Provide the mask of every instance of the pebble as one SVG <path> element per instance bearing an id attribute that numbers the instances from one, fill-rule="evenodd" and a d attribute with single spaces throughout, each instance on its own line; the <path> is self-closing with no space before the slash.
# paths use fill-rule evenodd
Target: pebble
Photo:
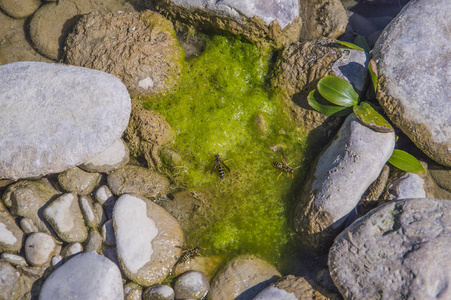
<path id="1" fill-rule="evenodd" d="M 124 296 L 122 280 L 119 270 L 115 264 L 106 258 L 93 252 L 87 252 L 75 256 L 71 258 L 61 266 L 51 273 L 42 286 L 38 299 L 54 300 L 69 299 L 98 300 L 102 299 L 107 300 L 123 300 Z"/>
<path id="2" fill-rule="evenodd" d="M 102 205 L 104 213 L 106 217 L 106 219 L 111 219 L 113 210 L 117 197 L 113 195 L 111 191 L 107 185 L 102 185 L 96 190 L 95 195 L 95 200 Z"/>
<path id="3" fill-rule="evenodd" d="M 79 195 L 89 195 L 95 188 L 99 183 L 101 179 L 101 174 L 95 173 L 86 172 L 77 167 L 73 167 L 63 172 L 58 175 L 58 181 L 61 187 L 66 191 L 75 193 Z"/>
<path id="4" fill-rule="evenodd" d="M 277 288 L 273 286 L 269 286 L 260 292 L 253 300 L 272 300 L 276 299 L 285 300 L 296 300 L 298 299 L 295 295 L 294 293 L 290 293 L 282 289 Z"/>
<path id="5" fill-rule="evenodd" d="M 0 201 L 0 252 L 12 252 L 16 253 L 20 251 L 22 247 L 23 233 L 21 229 L 16 225 L 15 219 L 9 212 L 4 205 Z"/>
<path id="6" fill-rule="evenodd" d="M 130 97 L 126 88 L 119 79 L 106 73 L 95 70 L 67 65 L 38 62 L 17 62 L 0 66 L 0 106 L 9 108 L 0 110 L 0 117 L 3 125 L 0 129 L 0 135 L 4 138 L 0 139 L 0 178 L 8 178 L 12 179 L 32 177 L 60 172 L 77 165 L 103 151 L 122 135 L 128 123 L 131 107 Z"/>
<path id="7" fill-rule="evenodd" d="M 33 14 L 39 7 L 42 3 L 40 0 L 15 1 L 13 1 L 15 0 L 0 0 L 0 8 L 5 12 L 12 17 L 20 19 L 21 18 L 25 18 Z"/>
<path id="8" fill-rule="evenodd" d="M 124 285 L 124 300 L 141 300 L 143 299 L 142 294 L 142 289 L 140 286 L 133 282 L 130 282 Z"/>
<path id="9" fill-rule="evenodd" d="M 80 243 L 76 242 L 78 243 L 72 243 L 63 248 L 61 252 L 63 258 L 67 258 L 76 254 L 82 253 L 83 251 L 83 247 Z"/>
<path id="10" fill-rule="evenodd" d="M 389 187 L 389 195 L 390 193 L 389 200 L 396 200 L 414 198 L 426 198 L 426 192 L 424 187 L 425 181 L 417 174 L 407 173 L 392 183 Z"/>
<path id="11" fill-rule="evenodd" d="M 196 271 L 189 271 L 184 273 L 177 278 L 174 283 L 174 290 L 176 299 L 203 299 L 208 292 L 210 287 L 209 283 L 205 275 L 200 272 Z"/>
<path id="12" fill-rule="evenodd" d="M 86 171 L 91 172 L 103 172 L 103 173 L 112 171 L 125 165 L 129 162 L 129 150 L 127 146 L 122 139 L 117 139 L 119 140 L 114 141 L 112 145 L 105 150 L 88 160 L 83 163 L 79 167 Z"/>
<path id="13" fill-rule="evenodd" d="M 12 265 L 5 261 L 0 261 L 0 299 L 13 299 L 14 296 L 16 298 L 20 274 Z"/>
<path id="14" fill-rule="evenodd" d="M 26 266 L 27 264 L 27 262 L 25 258 L 19 255 L 15 254 L 6 253 L 2 253 L 0 256 L 2 259 L 6 261 L 15 266 Z"/>
<path id="15" fill-rule="evenodd" d="M 102 217 L 102 211 L 101 207 L 97 209 L 94 204 L 92 199 L 88 196 L 80 196 L 79 199 L 79 205 L 86 224 L 88 227 L 93 228 L 98 228 L 96 227 L 100 224 Z M 98 210 L 100 209 L 100 213 Z"/>
<path id="16" fill-rule="evenodd" d="M 80 208 L 78 204 L 78 200 L 76 195 L 72 193 L 68 193 L 58 197 L 47 206 L 43 211 L 44 218 L 47 220 L 55 231 L 59 238 L 68 243 L 75 242 L 83 242 L 87 237 L 87 231 Z"/>
<path id="17" fill-rule="evenodd" d="M 97 253 L 101 253 L 102 249 L 102 237 L 98 231 L 93 229 L 91 229 L 88 236 L 87 240 L 85 242 L 85 251 L 87 252 L 92 251 Z"/>
<path id="18" fill-rule="evenodd" d="M 26 218 L 22 218 L 20 221 L 20 226 L 23 232 L 27 234 L 35 232 L 37 232 L 37 230 L 33 223 L 30 219 Z"/>
<path id="19" fill-rule="evenodd" d="M 24 247 L 25 251 L 25 256 L 28 262 L 33 266 L 43 266 L 49 263 L 55 251 L 56 245 L 54 238 L 50 235 L 43 233 L 33 233 L 27 237 Z"/>
<path id="20" fill-rule="evenodd" d="M 106 246 L 113 246 L 116 244 L 115 235 L 113 224 L 113 220 L 109 220 L 103 224 L 101 231 L 103 242 L 104 242 Z"/>
<path id="21" fill-rule="evenodd" d="M 167 285 L 157 284 L 152 286 L 145 290 L 143 294 L 143 300 L 173 300 L 175 296 L 175 293 L 173 289 L 169 286 Z"/>

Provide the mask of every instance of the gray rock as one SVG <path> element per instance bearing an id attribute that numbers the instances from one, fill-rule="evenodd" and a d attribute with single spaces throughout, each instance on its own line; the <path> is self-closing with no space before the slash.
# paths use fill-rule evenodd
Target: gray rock
<path id="1" fill-rule="evenodd" d="M 262 290 L 279 279 L 281 275 L 274 266 L 263 260 L 252 255 L 242 255 L 233 259 L 224 266 L 215 276 L 211 284 L 210 292 L 207 295 L 207 299 L 215 300 L 218 299 L 251 299 L 257 295 Z"/>
<path id="2" fill-rule="evenodd" d="M 147 199 L 125 194 L 118 199 L 114 208 L 113 215 L 113 223 L 115 231 L 118 257 L 122 270 L 128 278 L 143 286 L 149 286 L 152 284 L 161 283 L 168 274 L 180 255 L 181 249 L 177 247 L 184 244 L 183 232 L 175 219 L 161 207 Z"/>
<path id="3" fill-rule="evenodd" d="M 42 287 L 40 292 L 39 299 L 53 300 L 54 299 L 73 299 L 96 300 L 123 300 L 124 296 L 121 276 L 118 267 L 106 258 L 93 252 L 88 252 L 75 256 L 58 268 L 47 278 Z"/>
<path id="4" fill-rule="evenodd" d="M 20 221 L 20 226 L 23 232 L 27 234 L 39 231 L 36 228 L 36 227 L 30 219 L 23 217 Z"/>
<path id="5" fill-rule="evenodd" d="M 129 162 L 129 150 L 127 146 L 122 139 L 118 139 L 108 148 L 102 152 L 98 154 L 85 162 L 79 167 L 89 172 L 107 172 L 112 171 L 125 165 Z"/>
<path id="6" fill-rule="evenodd" d="M 51 200 L 59 194 L 59 193 L 46 178 L 34 181 L 28 180 L 20 181 L 9 186 L 3 194 L 2 199 L 3 203 L 10 208 L 10 211 L 13 216 L 18 216 L 28 218 L 34 225 L 38 231 L 46 233 L 51 233 L 40 211 L 42 207 L 46 206 Z"/>
<path id="7" fill-rule="evenodd" d="M 437 0 L 433 1 L 420 0 L 409 2 L 395 19 L 385 29 L 377 42 L 373 52 L 379 74 L 377 98 L 392 122 L 399 128 L 426 154 L 440 164 L 451 167 L 451 108 L 449 101 L 451 94 L 451 87 L 449 77 L 451 58 L 450 53 L 451 49 L 448 17 L 451 13 L 451 6 L 448 0 Z M 431 15 L 435 16 L 432 20 Z"/>
<path id="8" fill-rule="evenodd" d="M 62 249 L 61 254 L 64 257 L 62 258 L 67 258 L 74 255 L 79 254 L 83 252 L 83 247 L 80 243 L 76 242 L 78 243 L 72 243 L 68 245 Z"/>
<path id="9" fill-rule="evenodd" d="M 124 300 L 142 300 L 142 289 L 140 286 L 133 282 L 130 282 L 124 285 Z"/>
<path id="10" fill-rule="evenodd" d="M 33 62 L 20 62 L 0 66 L 0 105 L 5 108 L 0 111 L 2 121 L 0 147 L 0 178 L 16 178 L 31 177 L 51 173 L 59 172 L 79 164 L 104 150 L 120 137 L 127 125 L 131 107 L 130 98 L 124 85 L 115 77 L 105 73 L 80 67 Z"/>
<path id="11" fill-rule="evenodd" d="M 177 39 L 172 23 L 156 12 L 147 10 L 140 13 L 136 12 L 123 13 L 93 12 L 80 18 L 71 34 L 67 38 L 65 50 L 65 61 L 69 64 L 81 66 L 104 71 L 116 76 L 122 80 L 132 94 L 147 96 L 170 91 L 174 88 L 178 81 L 184 59 L 183 49 Z"/>
<path id="12" fill-rule="evenodd" d="M 79 199 L 79 205 L 86 224 L 88 227 L 92 228 L 96 228 L 100 224 L 102 215 L 101 213 L 99 214 L 91 198 L 87 196 L 80 196 Z"/>
<path id="13" fill-rule="evenodd" d="M 10 252 L 17 253 L 22 249 L 23 234 L 22 230 L 17 226 L 15 220 L 11 215 L 5 206 L 0 202 L 0 252 Z"/>
<path id="14" fill-rule="evenodd" d="M 63 257 L 60 255 L 56 255 L 52 257 L 51 261 L 51 265 L 55 268 L 56 268 L 60 267 L 63 263 Z"/>
<path id="15" fill-rule="evenodd" d="M 6 253 L 2 253 L 0 256 L 1 259 L 9 263 L 14 266 L 26 266 L 27 264 L 27 263 L 26 259 L 22 256 L 15 254 Z"/>
<path id="16" fill-rule="evenodd" d="M 285 300 L 295 300 L 300 299 L 296 297 L 294 293 L 290 293 L 282 289 L 277 288 L 273 286 L 269 286 L 260 292 L 253 300 L 272 300 L 276 299 Z"/>
<path id="17" fill-rule="evenodd" d="M 83 242 L 87 237 L 87 231 L 80 208 L 78 204 L 78 199 L 76 195 L 70 192 L 69 194 L 65 194 L 52 201 L 43 211 L 44 218 L 48 221 L 57 234 L 59 238 L 68 243 L 75 242 Z"/>
<path id="18" fill-rule="evenodd" d="M 267 2 L 258 0 L 254 1 L 242 1 L 232 0 L 216 1 L 210 0 L 206 1 L 172 0 L 159 0 L 155 2 L 155 8 L 164 15 L 173 20 L 177 20 L 203 31 L 214 30 L 228 31 L 236 35 L 241 35 L 254 42 L 261 43 L 268 43 L 275 47 L 280 48 L 288 43 L 299 39 L 302 25 L 299 15 L 299 2 L 296 0 L 290 0 L 274 1 L 269 4 Z"/>
<path id="19" fill-rule="evenodd" d="M 86 172 L 77 167 L 73 167 L 63 172 L 58 175 L 58 181 L 61 186 L 64 190 L 68 192 L 72 192 L 81 195 L 89 195 L 99 183 L 101 179 L 101 174 L 97 173 L 92 173 Z"/>
<path id="20" fill-rule="evenodd" d="M 311 173 L 301 193 L 300 200 L 296 206 L 294 225 L 300 239 L 303 244 L 315 252 L 326 252 L 332 243 L 336 235 L 343 229 L 346 219 L 356 206 L 371 183 L 377 179 L 383 167 L 392 154 L 395 143 L 395 132 L 383 133 L 377 132 L 361 124 L 353 113 L 347 118 L 333 141 L 319 156 L 311 168 Z"/>
<path id="21" fill-rule="evenodd" d="M 407 173 L 398 179 L 390 185 L 389 190 L 390 194 L 389 199 L 392 200 L 396 200 L 414 198 L 426 198 L 426 193 L 424 185 L 425 183 L 423 179 L 417 174 L 411 173 Z"/>
<path id="22" fill-rule="evenodd" d="M 25 256 L 30 265 L 38 267 L 43 266 L 49 263 L 51 259 L 55 252 L 56 244 L 54 238 L 50 235 L 43 233 L 33 233 L 27 237 L 24 247 L 25 251 Z"/>
<path id="23" fill-rule="evenodd" d="M 174 283 L 174 290 L 176 299 L 203 299 L 208 292 L 210 288 L 209 282 L 203 273 L 196 271 L 189 271 L 184 273 L 177 278 Z"/>
<path id="24" fill-rule="evenodd" d="M 175 296 L 175 292 L 174 291 L 170 286 L 166 285 L 156 284 L 146 289 L 144 293 L 143 294 L 143 300 L 173 300 Z"/>
<path id="25" fill-rule="evenodd" d="M 329 253 L 329 267 L 332 278 L 345 299 L 399 299 L 403 298 L 414 299 L 446 299 L 451 297 L 451 291 L 447 288 L 451 274 L 449 249 L 451 245 L 451 220 L 448 216 L 451 212 L 451 202 L 446 200 L 422 199 L 407 199 L 388 203 L 378 207 L 343 231 L 336 239 Z"/>
<path id="26" fill-rule="evenodd" d="M 120 195 L 128 193 L 141 195 L 150 199 L 156 199 L 167 192 L 169 186 L 169 182 L 167 178 L 155 172 L 145 168 L 137 166 L 128 165 L 110 173 L 107 178 L 108 185 L 112 192 L 117 195 Z"/>
<path id="27" fill-rule="evenodd" d="M 84 247 L 86 252 L 92 251 L 97 253 L 101 253 L 102 249 L 102 237 L 98 231 L 96 230 L 91 229 L 89 233 L 88 237 L 84 244 L 85 245 Z"/>
<path id="28" fill-rule="evenodd" d="M 38 8 L 42 3 L 40 0 L 17 1 L 9 0 L 0 0 L 0 8 L 9 15 L 15 18 L 24 18 L 29 16 L 33 14 Z"/>

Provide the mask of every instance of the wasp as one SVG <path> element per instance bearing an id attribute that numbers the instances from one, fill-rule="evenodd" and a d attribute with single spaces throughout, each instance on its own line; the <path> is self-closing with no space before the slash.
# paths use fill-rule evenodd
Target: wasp
<path id="1" fill-rule="evenodd" d="M 282 162 L 273 162 L 274 167 L 279 170 L 281 170 L 280 174 L 278 176 L 276 182 L 285 171 L 288 177 L 290 173 L 291 174 L 293 179 L 293 171 L 300 167 L 292 168 L 288 165 L 292 162 L 288 163 L 285 156 L 282 151 L 281 156 Z M 268 170 L 271 171 L 275 171 L 273 170 Z"/>
<path id="2" fill-rule="evenodd" d="M 219 154 L 216 154 L 215 157 L 215 161 L 210 173 L 211 176 L 213 172 L 217 167 L 219 175 L 222 181 L 224 178 L 224 170 L 222 167 L 223 165 L 225 169 L 230 172 L 230 170 L 227 166 L 224 161 L 221 160 Z M 227 160 L 228 161 L 231 159 Z"/>
<path id="3" fill-rule="evenodd" d="M 198 252 L 202 249 L 198 246 L 194 247 L 195 248 L 191 248 L 184 246 L 175 246 L 182 249 L 183 250 L 176 264 L 177 265 L 181 263 L 184 263 L 196 257 L 196 256 L 200 256 L 202 255 Z"/>

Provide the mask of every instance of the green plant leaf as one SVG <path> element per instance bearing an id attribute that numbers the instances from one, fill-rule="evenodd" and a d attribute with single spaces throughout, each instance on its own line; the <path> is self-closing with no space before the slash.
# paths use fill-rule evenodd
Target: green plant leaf
<path id="1" fill-rule="evenodd" d="M 410 154 L 402 150 L 396 149 L 395 148 L 392 155 L 388 161 L 390 163 L 397 168 L 404 171 L 418 174 L 421 173 L 425 173 L 425 169 L 424 168 L 416 158 Z"/>
<path id="2" fill-rule="evenodd" d="M 361 35 L 357 34 L 354 39 L 354 44 L 362 48 L 364 51 L 369 52 L 371 49 L 365 37 Z"/>
<path id="3" fill-rule="evenodd" d="M 327 100 L 331 102 L 336 105 L 350 107 L 358 104 L 359 99 L 359 95 L 355 91 L 351 84 L 345 80 L 338 77 L 330 76 L 326 76 L 319 80 L 317 87 L 320 94 Z"/>
<path id="4" fill-rule="evenodd" d="M 363 102 L 353 107 L 353 111 L 359 120 L 361 122 L 368 127 L 379 132 L 392 132 L 393 130 L 392 126 L 386 121 L 384 117 L 380 114 L 367 102 Z"/>
<path id="5" fill-rule="evenodd" d="M 337 43 L 348 48 L 358 50 L 365 51 L 364 49 L 352 43 L 343 41 L 337 41 Z"/>
<path id="6" fill-rule="evenodd" d="M 309 105 L 313 108 L 319 112 L 329 116 L 345 116 L 349 115 L 352 111 L 352 107 L 347 107 L 328 104 L 329 102 L 321 96 L 317 90 L 312 90 L 309 94 L 307 98 Z"/>
<path id="7" fill-rule="evenodd" d="M 371 59 L 368 66 L 371 77 L 372 82 L 373 86 L 374 92 L 377 92 L 377 77 L 378 79 L 377 67 L 375 61 Z"/>

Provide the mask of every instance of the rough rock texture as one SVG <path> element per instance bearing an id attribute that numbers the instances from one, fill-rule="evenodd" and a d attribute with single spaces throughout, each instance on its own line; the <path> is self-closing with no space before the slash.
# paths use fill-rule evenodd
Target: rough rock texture
<path id="1" fill-rule="evenodd" d="M 116 76 L 122 80 L 132 94 L 149 95 L 170 91 L 176 84 L 180 74 L 184 57 L 183 49 L 177 39 L 172 23 L 157 13 L 148 10 L 141 13 L 134 12 L 126 13 L 93 12 L 80 18 L 72 33 L 67 38 L 65 50 L 65 61 L 70 64 L 91 68 L 107 72 Z"/>
<path id="2" fill-rule="evenodd" d="M 42 3 L 40 0 L 29 0 L 25 1 L 9 0 L 0 0 L 0 8 L 9 15 L 15 18 L 24 18 L 29 16 L 33 14 L 38 8 Z"/>
<path id="3" fill-rule="evenodd" d="M 308 40 L 325 37 L 332 38 L 337 38 L 345 33 L 346 27 L 348 20 L 345 9 L 340 0 L 300 0 L 301 12 L 302 22 L 303 20 L 301 35 L 301 39 Z"/>
<path id="4" fill-rule="evenodd" d="M 79 168 L 75 167 L 67 170 L 63 172 L 58 175 L 58 181 L 62 188 L 68 192 L 72 192 L 81 195 L 89 195 L 95 188 L 99 183 L 101 179 L 101 174 L 97 173 L 89 173 L 82 170 Z"/>
<path id="5" fill-rule="evenodd" d="M 92 158 L 86 161 L 81 165 L 79 167 L 89 172 L 109 172 L 121 167 L 125 165 L 129 162 L 129 150 L 127 146 L 122 139 L 118 139 L 109 147 L 105 150 L 98 154 Z"/>
<path id="6" fill-rule="evenodd" d="M 279 279 L 281 275 L 274 266 L 263 260 L 252 255 L 242 255 L 233 259 L 224 266 L 216 275 L 211 284 L 210 292 L 207 295 L 207 299 L 215 300 L 219 299 L 223 300 L 230 299 L 251 299 L 270 284 Z"/>
<path id="7" fill-rule="evenodd" d="M 104 150 L 120 137 L 127 125 L 131 108 L 130 98 L 124 85 L 114 76 L 94 70 L 78 67 L 37 62 L 18 62 L 0 66 L 0 118 L 2 122 L 0 129 L 0 178 L 23 178 L 58 172 L 79 164 Z"/>
<path id="8" fill-rule="evenodd" d="M 25 218 L 30 221 L 32 229 L 34 226 L 38 231 L 50 234 L 50 231 L 41 212 L 42 207 L 46 206 L 49 202 L 55 198 L 59 193 L 46 178 L 34 181 L 28 180 L 20 181 L 9 186 L 2 195 L 2 200 L 5 205 L 10 208 L 10 211 L 13 216 L 19 216 Z"/>
<path id="9" fill-rule="evenodd" d="M 124 300 L 143 300 L 142 294 L 142 287 L 137 284 L 133 282 L 130 282 L 124 285 Z"/>
<path id="10" fill-rule="evenodd" d="M 337 237 L 329 253 L 329 266 L 332 278 L 345 299 L 447 299 L 451 297 L 451 291 L 448 287 L 451 276 L 450 254 L 451 240 L 451 202 L 446 200 L 420 199 L 409 199 L 388 203 L 377 208 L 351 225 Z"/>
<path id="11" fill-rule="evenodd" d="M 448 18 L 451 13 L 451 6 L 448 0 L 418 0 L 409 2 L 399 14 L 382 33 L 373 51 L 373 55 L 376 61 L 379 74 L 377 98 L 392 122 L 398 127 L 428 156 L 439 163 L 451 167 L 451 80 L 449 75 L 451 68 L 451 45 L 449 41 L 451 37 Z"/>
<path id="12" fill-rule="evenodd" d="M 125 194 L 118 199 L 115 205 L 113 213 L 113 225 L 115 229 L 118 259 L 122 270 L 129 279 L 143 286 L 149 286 L 163 281 L 169 273 L 172 267 L 176 262 L 181 250 L 178 246 L 184 245 L 183 233 L 177 221 L 162 208 L 156 204 L 146 199 Z"/>
<path id="13" fill-rule="evenodd" d="M 302 22 L 299 16 L 299 4 L 297 0 L 289 0 L 273 1 L 269 3 L 261 0 L 243 1 L 231 0 L 219 1 L 207 0 L 209 1 L 171 0 L 158 0 L 155 4 L 155 8 L 164 15 L 173 20 L 181 21 L 189 26 L 193 26 L 202 31 L 225 31 L 230 32 L 236 35 L 242 35 L 247 39 L 259 43 L 267 43 L 277 48 L 280 48 L 289 43 L 298 40 L 301 32 Z"/>
<path id="14" fill-rule="evenodd" d="M 129 124 L 128 125 L 124 133 L 124 139 L 129 147 L 131 155 L 145 161 L 149 167 L 158 168 L 162 165 L 159 155 L 159 151 L 161 147 L 170 142 L 175 138 L 175 133 L 164 117 L 155 111 L 145 109 L 138 104 L 134 102 L 132 106 Z"/>
<path id="15" fill-rule="evenodd" d="M 116 265 L 106 258 L 93 252 L 88 252 L 75 256 L 58 268 L 47 278 L 42 287 L 40 292 L 39 299 L 57 300 L 64 299 L 73 299 L 96 300 L 102 299 L 115 300 L 123 300 L 124 298 L 121 274 Z"/>
<path id="16" fill-rule="evenodd" d="M 331 144 L 320 154 L 311 168 L 310 173 L 301 193 L 295 213 L 294 226 L 302 243 L 315 252 L 326 252 L 332 243 L 336 235 L 343 229 L 346 219 L 353 210 L 371 183 L 377 179 L 383 167 L 393 152 L 395 141 L 394 132 L 384 133 L 377 132 L 361 124 L 353 113 L 347 118 Z"/>
<path id="17" fill-rule="evenodd" d="M 145 168 L 137 166 L 128 165 L 110 173 L 107 178 L 108 185 L 113 193 L 117 195 L 128 193 L 141 195 L 147 198 L 156 199 L 165 194 L 169 186 L 169 182 L 167 178 L 157 173 Z"/>
<path id="18" fill-rule="evenodd" d="M 15 219 L 11 215 L 5 206 L 0 202 L 0 253 L 7 252 L 18 253 L 22 247 L 23 237 L 24 235 L 22 231 L 16 224 Z"/>
<path id="19" fill-rule="evenodd" d="M 316 89 L 317 82 L 324 76 L 338 76 L 348 81 L 358 90 L 362 90 L 367 80 L 367 74 L 368 56 L 362 51 L 345 49 L 339 46 L 335 40 L 327 39 L 320 39 L 306 42 L 297 42 L 290 45 L 284 50 L 275 64 L 274 70 L 271 76 L 271 85 L 282 94 L 285 102 L 287 102 L 287 114 L 308 130 L 315 130 L 311 135 L 318 136 L 331 136 L 340 123 L 340 119 L 336 117 L 329 117 L 318 112 L 309 106 L 307 99 L 308 94 L 314 89 Z"/>

